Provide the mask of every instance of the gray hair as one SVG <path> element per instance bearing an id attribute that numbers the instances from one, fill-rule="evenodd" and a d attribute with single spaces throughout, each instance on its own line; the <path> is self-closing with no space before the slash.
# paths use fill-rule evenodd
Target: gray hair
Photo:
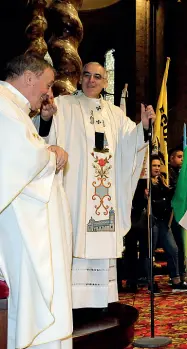
<path id="1" fill-rule="evenodd" d="M 104 70 L 104 78 L 107 79 L 108 75 L 106 70 L 104 66 L 103 66 L 98 62 L 89 62 L 87 63 L 83 66 L 82 73 L 85 71 L 87 66 L 91 64 L 94 64 L 99 66 L 103 68 Z"/>
<path id="2" fill-rule="evenodd" d="M 13 80 L 21 76 L 27 70 L 29 70 L 39 76 L 43 73 L 45 69 L 50 68 L 55 74 L 55 71 L 51 64 L 42 58 L 36 55 L 30 54 L 22 54 L 24 55 L 17 56 L 7 63 L 7 64 L 4 71 L 5 79 Z"/>

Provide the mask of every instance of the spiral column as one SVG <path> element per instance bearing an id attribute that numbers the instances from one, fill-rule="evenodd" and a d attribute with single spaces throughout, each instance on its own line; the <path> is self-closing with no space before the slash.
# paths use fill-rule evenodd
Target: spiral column
<path id="1" fill-rule="evenodd" d="M 47 28 L 47 21 L 45 17 L 45 9 L 47 4 L 46 0 L 29 0 L 28 3 L 29 10 L 30 10 L 32 14 L 32 18 L 31 21 L 27 27 L 25 31 L 27 39 L 28 39 L 28 47 L 26 51 L 26 53 L 33 53 L 37 54 L 42 57 L 44 57 L 47 52 L 47 43 L 45 42 L 44 35 L 45 31 Z"/>
<path id="2" fill-rule="evenodd" d="M 78 53 L 78 48 L 83 36 L 83 27 L 78 15 L 78 10 L 81 6 L 83 0 L 53 0 L 49 6 L 46 13 L 48 24 L 48 34 L 49 38 L 48 43 L 48 51 L 53 62 L 54 67 L 57 72 L 56 80 L 53 87 L 53 92 L 55 96 L 72 93 L 76 89 L 78 81 L 79 81 L 82 67 L 82 63 Z"/>

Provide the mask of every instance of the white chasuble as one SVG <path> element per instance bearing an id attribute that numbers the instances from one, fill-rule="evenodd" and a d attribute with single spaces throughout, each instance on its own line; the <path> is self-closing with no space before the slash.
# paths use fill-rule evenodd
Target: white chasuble
<path id="1" fill-rule="evenodd" d="M 1 134 L 0 141 L 0 162 L 1 166 L 0 179 L 0 267 L 11 292 L 8 301 L 8 349 L 36 348 L 41 349 L 72 349 L 72 329 L 71 274 L 71 223 L 65 194 L 62 185 L 61 174 L 55 176 L 56 166 L 55 154 L 48 151 L 48 147 L 38 134 L 28 115 L 29 109 L 28 101 L 13 87 L 7 83 L 0 82 L 0 130 Z"/>
<path id="2" fill-rule="evenodd" d="M 130 230 L 131 221 L 130 217 L 132 201 L 143 163 L 145 148 L 142 124 L 136 125 L 129 118 L 125 116 L 121 109 L 103 100 L 88 99 L 83 93 L 70 96 L 60 96 L 55 99 L 57 107 L 57 113 L 54 117 L 49 138 L 50 145 L 55 142 L 63 147 L 69 153 L 69 158 L 64 177 L 64 187 L 69 201 L 73 226 L 73 266 L 72 273 L 73 307 L 105 307 L 109 302 L 118 300 L 117 289 L 115 259 L 121 256 L 123 248 L 123 236 Z M 104 153 L 95 151 L 95 131 L 105 133 L 105 145 L 110 150 Z"/>

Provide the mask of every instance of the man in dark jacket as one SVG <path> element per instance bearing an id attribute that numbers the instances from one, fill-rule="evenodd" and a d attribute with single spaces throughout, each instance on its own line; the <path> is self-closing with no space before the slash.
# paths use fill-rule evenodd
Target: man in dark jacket
<path id="1" fill-rule="evenodd" d="M 153 252 L 156 247 L 158 239 L 159 238 L 162 246 L 166 252 L 169 272 L 172 283 L 172 288 L 174 292 L 184 290 L 182 291 L 187 291 L 187 286 L 180 277 L 179 266 L 178 252 L 178 248 L 172 232 L 168 226 L 170 219 L 172 210 L 171 209 L 171 201 L 174 190 L 164 185 L 160 172 L 160 158 L 156 155 L 152 155 L 151 167 L 152 187 L 151 194 L 152 204 L 153 226 Z"/>
<path id="2" fill-rule="evenodd" d="M 172 195 L 174 195 L 178 178 L 180 170 L 182 165 L 183 157 L 183 152 L 180 147 L 179 148 L 175 148 L 170 150 L 169 153 L 169 186 L 172 191 Z M 179 272 L 181 280 L 181 281 L 185 281 L 186 272 L 185 267 L 185 262 L 184 264 L 185 259 L 184 246 L 182 234 L 182 228 L 177 222 L 175 218 L 176 217 L 173 217 L 171 225 L 172 232 L 176 242 L 178 249 L 178 250 Z"/>
<path id="3" fill-rule="evenodd" d="M 141 277 L 147 278 L 147 269 L 146 264 L 148 256 L 148 246 L 147 223 L 147 212 L 146 214 L 147 201 L 144 195 L 145 189 L 147 186 L 146 179 L 140 179 L 137 186 L 134 196 L 132 205 L 131 218 L 132 225 L 130 230 L 127 234 L 124 239 L 125 251 L 124 250 L 123 260 L 119 259 L 118 262 L 118 292 L 126 292 L 135 293 L 137 290 L 138 278 Z M 123 278 L 127 279 L 126 286 L 124 289 L 122 286 L 122 280 Z"/>

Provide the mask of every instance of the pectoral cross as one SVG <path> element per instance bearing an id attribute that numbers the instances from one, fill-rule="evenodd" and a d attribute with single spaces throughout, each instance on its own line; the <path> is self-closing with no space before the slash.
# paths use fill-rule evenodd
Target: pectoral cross
<path id="1" fill-rule="evenodd" d="M 103 124 L 103 127 L 105 127 L 105 123 L 104 120 L 100 121 L 101 120 L 96 120 L 98 121 L 94 121 L 99 125 L 99 124 Z"/>
<path id="2" fill-rule="evenodd" d="M 94 124 L 93 110 L 91 110 L 90 123 L 93 124 Z"/>

